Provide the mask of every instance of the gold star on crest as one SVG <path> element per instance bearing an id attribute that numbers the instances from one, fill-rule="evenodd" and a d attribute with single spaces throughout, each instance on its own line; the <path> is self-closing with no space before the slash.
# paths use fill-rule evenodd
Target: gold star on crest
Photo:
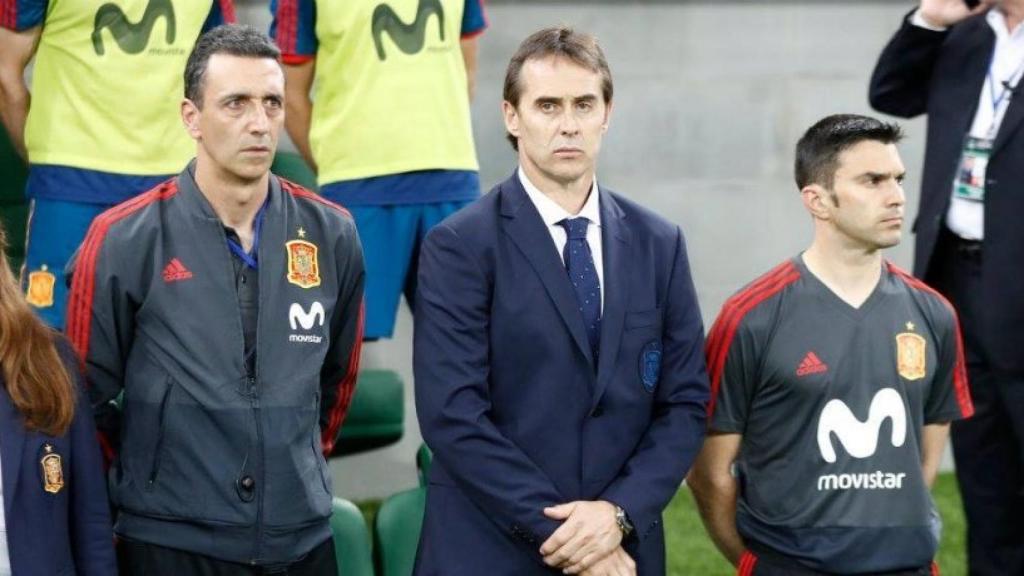
<path id="1" fill-rule="evenodd" d="M 915 325 L 911 322 L 907 322 L 906 325 L 906 329 L 910 331 L 912 331 L 915 329 Z"/>
<path id="2" fill-rule="evenodd" d="M 299 227 L 297 231 L 297 234 L 299 238 L 305 238 L 306 234 L 306 232 L 303 227 Z"/>

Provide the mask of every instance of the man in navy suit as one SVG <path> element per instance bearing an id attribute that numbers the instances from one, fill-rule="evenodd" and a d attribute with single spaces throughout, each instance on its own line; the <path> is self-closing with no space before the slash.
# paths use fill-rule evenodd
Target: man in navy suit
<path id="1" fill-rule="evenodd" d="M 661 513 L 676 492 L 704 438 L 708 386 L 702 357 L 703 331 L 681 229 L 595 182 L 595 161 L 612 110 L 612 80 L 605 57 L 592 36 L 554 27 L 527 37 L 510 62 L 505 79 L 503 111 L 509 137 L 519 156 L 519 170 L 480 200 L 444 221 L 427 236 L 420 260 L 414 355 L 417 408 L 423 436 L 435 453 L 416 567 L 419 576 L 567 574 L 662 575 L 665 567 Z"/>

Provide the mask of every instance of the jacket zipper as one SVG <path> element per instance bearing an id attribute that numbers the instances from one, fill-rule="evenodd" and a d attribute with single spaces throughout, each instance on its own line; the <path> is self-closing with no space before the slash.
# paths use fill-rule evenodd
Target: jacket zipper
<path id="1" fill-rule="evenodd" d="M 256 352 L 256 360 L 255 375 L 247 372 L 247 380 L 251 401 L 251 406 L 256 425 L 257 443 L 257 456 L 255 460 L 257 483 L 256 488 L 257 516 L 256 535 L 250 565 L 257 565 L 262 556 L 262 548 L 264 532 L 264 490 L 266 478 L 264 456 L 264 443 L 261 416 L 261 411 L 258 382 L 259 366 L 261 358 L 259 342 L 260 327 L 262 318 L 263 300 L 264 292 L 261 288 L 257 307 Z M 217 226 L 223 241 L 222 245 L 228 257 L 228 270 L 234 270 L 233 256 L 227 248 L 227 235 L 218 221 Z M 244 332 L 240 309 L 238 315 L 238 326 L 239 330 L 242 362 L 246 363 Z M 231 278 L 233 286 L 236 280 L 233 272 Z M 257 246 L 257 258 L 261 249 Z M 259 268 L 256 275 L 260 275 Z"/>
<path id="2" fill-rule="evenodd" d="M 257 456 L 256 460 L 258 483 L 256 496 L 257 500 L 257 526 L 253 560 L 254 565 L 262 556 L 262 545 L 264 526 L 264 502 L 265 484 L 264 443 L 262 426 L 260 401 L 256 378 L 249 375 L 248 380 L 250 388 L 254 417 L 256 422 L 257 444 Z"/>
<path id="3" fill-rule="evenodd" d="M 256 268 L 257 281 L 261 287 L 257 303 L 257 313 L 256 340 L 254 347 L 256 356 L 254 369 L 255 373 L 249 375 L 254 414 L 256 421 L 257 443 L 257 454 L 256 463 L 259 482 L 257 489 L 257 526 L 254 559 L 262 559 L 262 553 L 264 533 L 264 499 L 266 479 L 265 450 L 261 415 L 259 381 L 260 365 L 262 358 L 260 351 L 260 340 L 261 328 L 264 305 L 265 284 L 262 280 L 261 268 Z M 245 358 L 244 341 L 244 329 L 243 332 L 243 363 Z M 260 246 L 256 246 L 257 259 L 260 255 Z"/>

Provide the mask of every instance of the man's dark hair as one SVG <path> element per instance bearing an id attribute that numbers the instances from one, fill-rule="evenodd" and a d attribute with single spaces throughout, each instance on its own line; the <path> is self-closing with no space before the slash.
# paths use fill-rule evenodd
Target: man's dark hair
<path id="1" fill-rule="evenodd" d="M 826 117 L 809 128 L 801 138 L 796 146 L 795 178 L 798 188 L 802 189 L 811 184 L 817 184 L 829 189 L 833 187 L 835 174 L 839 165 L 839 156 L 845 150 L 863 141 L 876 141 L 886 144 L 894 144 L 903 139 L 904 135 L 900 126 L 894 123 L 886 123 L 870 117 L 851 114 L 840 114 Z"/>
<path id="2" fill-rule="evenodd" d="M 272 59 L 279 62 L 281 54 L 278 48 L 267 35 L 249 26 L 232 24 L 217 27 L 200 36 L 188 58 L 184 74 L 184 96 L 201 108 L 205 75 L 210 57 L 216 54 L 227 54 L 231 56 Z"/>
<path id="3" fill-rule="evenodd" d="M 602 95 L 605 103 L 611 103 L 613 94 L 613 82 L 609 66 L 596 38 L 592 35 L 575 31 L 567 27 L 553 27 L 543 29 L 531 35 L 523 41 L 509 63 L 506 72 L 503 91 L 503 99 L 514 106 L 518 106 L 522 91 L 520 77 L 523 66 L 528 60 L 544 58 L 550 56 L 564 57 L 586 69 L 600 74 Z M 517 139 L 510 134 L 506 134 L 514 149 L 518 150 Z"/>

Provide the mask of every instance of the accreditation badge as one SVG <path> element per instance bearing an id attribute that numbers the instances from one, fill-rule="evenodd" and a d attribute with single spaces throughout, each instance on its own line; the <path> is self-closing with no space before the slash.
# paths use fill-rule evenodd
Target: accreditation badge
<path id="1" fill-rule="evenodd" d="M 53 446 L 49 444 L 44 444 L 44 455 L 40 460 L 40 464 L 42 469 L 43 489 L 47 492 L 53 494 L 59 493 L 64 486 L 63 468 L 61 456 L 55 452 Z"/>
<path id="2" fill-rule="evenodd" d="M 954 196 L 969 201 L 980 202 L 984 200 L 985 193 L 986 173 L 993 145 L 993 140 L 988 138 L 980 138 L 969 136 L 965 141 L 964 147 L 954 186 Z"/>
<path id="3" fill-rule="evenodd" d="M 897 366 L 899 375 L 906 380 L 916 380 L 924 378 L 926 374 L 926 341 L 922 336 L 913 332 L 904 332 L 896 335 L 897 353 Z M 913 326 L 909 323 L 908 328 Z"/>

